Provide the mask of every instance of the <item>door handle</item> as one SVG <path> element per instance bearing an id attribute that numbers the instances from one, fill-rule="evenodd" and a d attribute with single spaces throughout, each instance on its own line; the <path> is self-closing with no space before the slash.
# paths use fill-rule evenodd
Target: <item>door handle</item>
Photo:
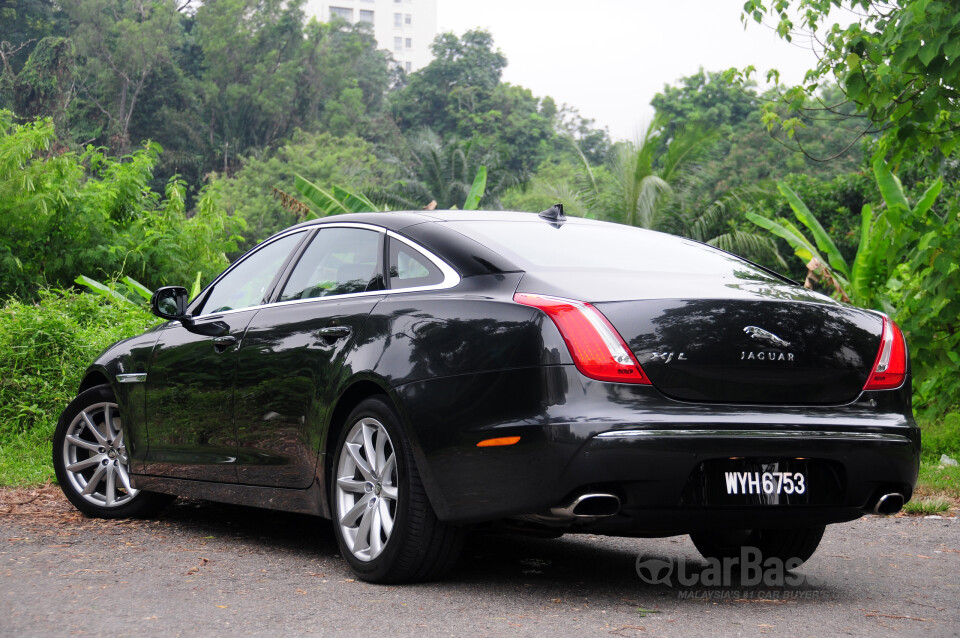
<path id="1" fill-rule="evenodd" d="M 327 327 L 320 330 L 320 334 L 322 338 L 328 341 L 335 341 L 346 337 L 351 334 L 351 328 L 348 326 L 330 326 L 332 327 Z"/>
<path id="2" fill-rule="evenodd" d="M 213 341 L 215 349 L 220 352 L 233 345 L 237 343 L 237 338 L 232 335 L 227 335 L 225 336 L 216 337 Z"/>

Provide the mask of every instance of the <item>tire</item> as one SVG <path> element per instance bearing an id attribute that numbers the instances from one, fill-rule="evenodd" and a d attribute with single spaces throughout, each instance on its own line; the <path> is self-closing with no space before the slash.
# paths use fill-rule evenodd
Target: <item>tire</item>
<path id="1" fill-rule="evenodd" d="M 760 551 L 762 563 L 773 557 L 784 563 L 791 560 L 794 567 L 804 563 L 813 555 L 823 536 L 825 525 L 808 528 L 782 529 L 737 530 L 706 532 L 695 532 L 690 534 L 691 540 L 704 558 L 710 559 L 739 558 L 743 547 L 755 547 Z"/>
<path id="2" fill-rule="evenodd" d="M 146 515 L 170 503 L 175 497 L 133 489 L 129 482 L 129 461 L 126 451 L 119 408 L 109 385 L 100 385 L 82 392 L 69 404 L 60 417 L 53 437 L 53 462 L 57 479 L 63 493 L 78 510 L 90 516 L 102 518 L 122 518 Z"/>
<path id="3" fill-rule="evenodd" d="M 463 529 L 440 522 L 427 498 L 407 439 L 392 408 L 383 397 L 372 397 L 361 402 L 348 416 L 336 449 L 330 484 L 330 500 L 334 531 L 342 555 L 359 578 L 372 583 L 418 582 L 437 578 L 454 566 L 463 544 Z"/>

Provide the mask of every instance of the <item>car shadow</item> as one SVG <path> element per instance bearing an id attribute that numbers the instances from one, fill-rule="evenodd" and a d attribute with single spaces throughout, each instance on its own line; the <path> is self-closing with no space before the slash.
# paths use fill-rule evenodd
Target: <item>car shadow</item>
<path id="1" fill-rule="evenodd" d="M 825 599 L 846 598 L 842 588 L 807 577 L 806 570 L 792 572 L 794 584 L 752 582 L 735 570 L 723 581 L 711 580 L 710 564 L 698 556 L 687 539 L 637 539 L 600 537 L 592 535 L 568 535 L 554 539 L 500 533 L 472 532 L 467 536 L 459 563 L 439 582 L 409 587 L 466 587 L 473 591 L 489 590 L 501 594 L 506 589 L 521 590 L 546 602 L 596 596 L 622 602 L 637 598 L 697 602 L 708 600 L 733 602 L 778 601 L 819 604 Z M 337 561 L 347 573 L 348 567 L 341 559 L 330 521 L 318 517 L 182 498 L 157 517 L 188 534 L 225 539 L 271 553 L 279 552 Z M 638 571 L 639 563 L 669 565 L 673 573 L 653 578 Z"/>

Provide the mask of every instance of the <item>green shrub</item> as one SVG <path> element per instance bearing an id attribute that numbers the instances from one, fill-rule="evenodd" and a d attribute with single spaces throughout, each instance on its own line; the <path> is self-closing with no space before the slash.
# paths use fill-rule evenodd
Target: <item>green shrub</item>
<path id="1" fill-rule="evenodd" d="M 137 334 L 160 321 L 136 306 L 97 295 L 55 290 L 40 290 L 37 304 L 8 300 L 0 311 L 0 484 L 39 484 L 54 476 L 50 459 L 50 440 L 60 413 L 75 395 L 85 369 L 105 348 L 115 341 Z"/>
<path id="2" fill-rule="evenodd" d="M 960 413 L 952 412 L 936 420 L 918 419 L 922 434 L 923 459 L 939 464 L 940 455 L 945 454 L 960 461 Z"/>

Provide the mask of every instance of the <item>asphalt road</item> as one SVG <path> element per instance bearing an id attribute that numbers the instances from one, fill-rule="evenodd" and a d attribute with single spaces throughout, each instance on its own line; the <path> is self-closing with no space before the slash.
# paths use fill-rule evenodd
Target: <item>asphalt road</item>
<path id="1" fill-rule="evenodd" d="M 735 582 L 713 585 L 688 537 L 650 540 L 573 536 L 552 540 L 483 535 L 470 540 L 459 567 L 443 582 L 402 586 L 374 586 L 355 580 L 339 556 L 328 521 L 195 501 L 180 501 L 152 520 L 114 522 L 83 518 L 53 488 L 40 491 L 0 491 L 0 636 L 199 636 L 222 635 L 291 636 L 313 634 L 369 635 L 720 636 L 772 634 L 783 636 L 943 636 L 960 634 L 960 521 L 956 518 L 869 518 L 828 528 L 819 550 L 784 586 Z M 638 557 L 642 565 L 669 565 L 670 583 L 648 584 L 637 574 Z"/>

